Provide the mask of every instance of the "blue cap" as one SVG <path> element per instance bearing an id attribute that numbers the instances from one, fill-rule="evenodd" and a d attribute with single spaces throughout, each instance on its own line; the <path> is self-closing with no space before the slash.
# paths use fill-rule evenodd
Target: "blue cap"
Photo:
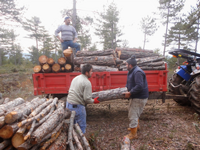
<path id="1" fill-rule="evenodd" d="M 65 17 L 65 20 L 71 18 L 69 17 Z"/>

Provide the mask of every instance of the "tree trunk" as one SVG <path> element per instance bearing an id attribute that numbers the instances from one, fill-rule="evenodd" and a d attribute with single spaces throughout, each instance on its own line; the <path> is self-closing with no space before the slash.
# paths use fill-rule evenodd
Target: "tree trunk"
<path id="1" fill-rule="evenodd" d="M 34 66 L 34 70 L 33 68 L 34 72 L 35 73 L 42 73 L 42 67 L 39 65 Z"/>
<path id="2" fill-rule="evenodd" d="M 48 57 L 44 55 L 41 55 L 39 58 L 39 62 L 42 67 L 45 63 L 46 65 L 48 61 Z"/>
<path id="3" fill-rule="evenodd" d="M 119 58 L 123 60 L 125 60 L 129 58 L 133 55 L 137 58 L 151 57 L 150 56 L 152 57 L 155 56 L 158 56 L 158 54 L 146 52 L 142 52 L 138 51 L 139 52 L 131 51 L 117 51 L 118 55 Z"/>
<path id="4" fill-rule="evenodd" d="M 16 98 L 18 99 L 14 99 L 14 100 L 9 102 L 5 104 L 0 105 L 0 116 L 4 115 L 4 114 L 10 110 L 10 109 L 15 107 L 25 102 L 24 99 L 20 98 Z"/>
<path id="5" fill-rule="evenodd" d="M 55 63 L 52 67 L 52 71 L 55 72 L 55 73 L 60 72 L 61 66 L 59 64 Z"/>
<path id="6" fill-rule="evenodd" d="M 4 140 L 4 141 L 0 143 L 0 150 L 2 150 L 7 147 L 10 143 L 10 140 Z"/>
<path id="7" fill-rule="evenodd" d="M 21 145 L 21 144 L 25 142 L 24 138 L 25 136 L 26 126 L 22 126 L 24 127 L 19 128 L 17 132 L 16 132 L 12 138 L 12 145 L 16 148 Z"/>
<path id="8" fill-rule="evenodd" d="M 51 72 L 51 68 L 50 65 L 46 64 L 45 63 L 42 67 L 42 70 L 46 73 L 47 73 Z"/>
<path id="9" fill-rule="evenodd" d="M 51 144 L 49 148 L 46 149 L 48 150 L 66 150 L 67 135 L 66 132 L 62 132 L 59 136 L 54 143 Z"/>
<path id="10" fill-rule="evenodd" d="M 105 72 L 115 71 L 119 71 L 118 68 L 114 68 L 106 66 L 102 66 L 92 65 L 92 69 L 93 67 L 92 71 L 95 72 L 102 72 L 107 71 Z M 84 64 L 81 64 L 81 68 L 82 68 Z"/>
<path id="11" fill-rule="evenodd" d="M 78 65 L 83 64 L 90 63 L 88 64 L 95 65 L 100 65 L 105 66 L 116 65 L 115 58 L 113 55 L 110 55 L 106 56 L 97 56 L 81 57 L 75 57 L 74 60 L 74 64 Z"/>
<path id="12" fill-rule="evenodd" d="M 43 137 L 49 133 L 58 125 L 59 121 L 63 119 L 64 115 L 64 108 L 60 107 L 62 108 L 60 108 L 56 110 L 55 111 L 46 121 L 33 132 L 31 138 L 33 141 L 30 143 L 35 144 L 36 144 L 41 141 Z"/>
<path id="13" fill-rule="evenodd" d="M 95 97 L 99 97 L 98 99 L 100 102 L 105 101 L 119 99 L 123 99 L 125 95 L 121 93 L 128 92 L 126 87 L 123 88 L 119 88 L 108 90 L 103 91 L 95 92 L 92 93 L 92 98 L 94 99 Z"/>
<path id="14" fill-rule="evenodd" d="M 115 51 L 112 49 L 107 49 L 109 50 L 99 51 L 92 51 L 94 52 L 88 51 L 79 51 L 76 53 L 76 57 L 80 57 L 95 56 L 102 56 L 111 55 L 116 56 Z"/>
<path id="15" fill-rule="evenodd" d="M 65 57 L 61 57 L 58 59 L 58 63 L 60 66 L 64 66 L 66 63 L 66 58 Z"/>
<path id="16" fill-rule="evenodd" d="M 47 64 L 50 66 L 53 66 L 55 63 L 54 59 L 52 58 L 48 58 Z"/>
<path id="17" fill-rule="evenodd" d="M 13 123 L 18 120 L 21 120 L 22 117 L 25 116 L 29 115 L 31 112 L 33 110 L 40 105 L 46 101 L 46 99 L 44 98 L 40 99 L 37 97 L 38 98 L 34 98 L 31 102 L 27 102 L 26 105 L 26 107 L 22 108 L 19 110 L 20 109 L 15 109 L 15 110 L 10 112 L 7 114 L 6 114 L 5 118 L 5 122 L 9 124 Z"/>

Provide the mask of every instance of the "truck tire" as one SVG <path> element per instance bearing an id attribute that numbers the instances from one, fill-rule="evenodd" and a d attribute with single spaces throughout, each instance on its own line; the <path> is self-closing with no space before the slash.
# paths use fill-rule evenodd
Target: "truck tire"
<path id="1" fill-rule="evenodd" d="M 169 87 L 169 92 L 175 95 L 182 95 L 180 91 L 180 88 L 182 87 L 176 88 L 174 88 L 170 83 L 171 83 L 175 86 L 177 86 L 181 84 L 183 80 L 180 76 L 175 73 L 175 74 L 172 75 L 172 78 L 170 78 L 168 87 Z M 177 98 L 173 99 L 175 101 L 179 104 L 184 106 L 187 105 L 191 105 L 189 100 L 187 99 L 189 98 Z M 186 92 L 185 94 L 187 94 Z"/>
<path id="2" fill-rule="evenodd" d="M 189 97 L 189 99 L 191 102 L 192 107 L 194 108 L 196 112 L 200 113 L 200 75 L 196 77 L 195 77 L 192 84 L 190 89 L 188 93 Z"/>

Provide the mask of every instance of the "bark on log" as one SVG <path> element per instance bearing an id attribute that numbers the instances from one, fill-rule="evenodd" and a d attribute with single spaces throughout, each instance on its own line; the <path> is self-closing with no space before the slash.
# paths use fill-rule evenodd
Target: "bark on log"
<path id="1" fill-rule="evenodd" d="M 26 126 L 22 126 L 24 127 L 19 128 L 12 138 L 12 145 L 16 148 L 21 145 L 21 144 L 25 142 L 24 138 L 26 129 Z"/>
<path id="2" fill-rule="evenodd" d="M 105 72 L 115 71 L 119 71 L 118 68 L 114 68 L 106 66 L 102 66 L 92 65 L 92 69 L 93 67 L 92 71 L 95 72 L 102 72 L 107 71 Z M 82 68 L 84 64 L 82 64 L 81 63 L 80 68 Z"/>
<path id="3" fill-rule="evenodd" d="M 64 66 L 66 63 L 66 58 L 65 57 L 61 57 L 58 59 L 58 63 L 60 66 Z"/>
<path id="4" fill-rule="evenodd" d="M 86 138 L 82 132 L 82 131 L 77 123 L 73 126 L 75 127 L 75 131 L 78 133 L 82 140 L 84 144 L 86 150 L 91 150 L 90 146 Z"/>
<path id="5" fill-rule="evenodd" d="M 53 66 L 55 63 L 54 59 L 52 58 L 48 58 L 47 64 L 50 66 Z"/>
<path id="6" fill-rule="evenodd" d="M 46 64 L 45 63 L 42 67 L 43 72 L 46 73 L 47 73 L 51 72 L 51 68 L 50 65 Z"/>
<path id="7" fill-rule="evenodd" d="M 55 137 L 56 135 L 57 137 L 57 134 L 61 129 L 64 123 L 64 119 L 63 121 L 59 123 L 59 124 L 55 129 L 55 131 L 54 129 L 51 135 L 51 138 Z"/>
<path id="8" fill-rule="evenodd" d="M 7 99 L 6 97 L 3 103 L 4 104 L 8 103 L 10 100 L 7 96 Z"/>
<path id="9" fill-rule="evenodd" d="M 118 55 L 119 58 L 123 60 L 125 60 L 129 58 L 133 55 L 135 55 L 136 58 L 141 58 L 148 57 L 152 56 L 150 57 L 157 56 L 158 56 L 158 54 L 145 52 L 141 52 L 127 51 L 117 51 Z"/>
<path id="10" fill-rule="evenodd" d="M 81 72 L 80 65 L 75 65 L 74 67 L 74 71 Z"/>
<path id="11" fill-rule="evenodd" d="M 123 60 L 121 60 L 118 58 L 116 58 L 116 64 L 119 64 L 123 63 Z"/>
<path id="12" fill-rule="evenodd" d="M 12 108 L 14 108 L 19 105 L 25 102 L 24 99 L 20 98 L 16 98 L 18 99 L 14 99 L 14 100 L 9 102 L 5 104 L 0 105 L 0 116 L 4 115 L 4 114 L 10 110 Z"/>
<path id="13" fill-rule="evenodd" d="M 74 150 L 73 142 L 72 139 L 73 141 L 72 136 L 73 128 L 74 124 L 74 120 L 76 112 L 74 111 L 72 111 L 71 114 L 70 120 L 70 124 L 68 134 L 68 142 L 71 150 Z"/>
<path id="14" fill-rule="evenodd" d="M 153 50 L 137 49 L 138 48 L 122 48 L 118 47 L 114 50 L 117 51 L 127 51 L 140 52 L 144 52 L 153 53 Z"/>
<path id="15" fill-rule="evenodd" d="M 41 65 L 38 65 L 34 66 L 33 70 L 35 74 L 36 73 L 42 73 L 42 69 Z"/>
<path id="16" fill-rule="evenodd" d="M 153 67 L 154 65 L 154 67 L 157 66 L 161 66 L 165 64 L 165 62 L 163 61 L 157 61 L 159 62 L 155 62 L 143 63 L 138 65 L 139 67 L 144 66 L 149 66 Z"/>
<path id="17" fill-rule="evenodd" d="M 5 122 L 9 124 L 10 124 L 16 121 L 17 120 L 21 120 L 21 119 L 25 114 L 26 116 L 30 114 L 32 110 L 33 110 L 40 105 L 46 101 L 46 99 L 45 98 L 39 99 L 38 97 L 36 98 L 35 98 L 30 102 L 25 103 L 27 104 L 25 108 L 18 110 L 16 110 L 12 111 L 5 116 Z"/>
<path id="18" fill-rule="evenodd" d="M 26 141 L 19 146 L 18 145 L 17 150 L 28 150 L 34 145 L 31 144 L 31 140 L 30 139 Z"/>
<path id="19" fill-rule="evenodd" d="M 0 119 L 0 129 L 5 123 L 5 116 L 1 116 Z"/>
<path id="20" fill-rule="evenodd" d="M 76 53 L 76 57 L 80 57 L 95 56 L 104 56 L 111 55 L 115 56 L 116 55 L 114 50 L 112 49 L 107 49 L 109 50 L 99 51 L 91 51 L 93 52 L 89 51 L 79 51 Z"/>
<path id="21" fill-rule="evenodd" d="M 45 55 L 41 55 L 39 58 L 39 62 L 41 66 L 42 66 L 48 62 L 48 57 Z"/>
<path id="22" fill-rule="evenodd" d="M 78 150 L 83 150 L 83 148 L 78 138 L 78 136 L 75 130 L 74 129 L 72 133 L 77 146 Z"/>
<path id="23" fill-rule="evenodd" d="M 125 95 L 121 93 L 127 92 L 127 88 L 125 87 L 123 88 L 119 88 L 108 90 L 103 91 L 95 92 L 92 93 L 92 98 L 94 99 L 95 97 L 99 97 L 98 99 L 100 102 L 105 101 L 119 99 L 123 99 Z"/>
<path id="24" fill-rule="evenodd" d="M 0 143 L 0 150 L 3 150 L 5 148 L 11 143 L 10 140 L 4 140 L 4 141 Z"/>
<path id="25" fill-rule="evenodd" d="M 97 56 L 81 57 L 75 57 L 74 60 L 74 64 L 77 65 L 84 64 L 88 63 L 92 65 L 103 65 L 101 66 L 106 65 L 104 66 L 116 65 L 115 58 L 113 55 L 109 55 L 107 56 Z"/>
<path id="26" fill-rule="evenodd" d="M 33 132 L 31 138 L 34 141 L 30 142 L 33 144 L 37 144 L 40 140 L 41 141 L 43 137 L 49 133 L 58 125 L 60 119 L 61 120 L 62 120 L 64 116 L 64 108 L 60 107 L 62 108 L 57 109 L 46 121 Z"/>
<path id="27" fill-rule="evenodd" d="M 67 136 L 66 132 L 62 132 L 58 138 L 57 138 L 55 142 L 51 144 L 49 148 L 46 150 L 65 150 L 66 148 Z"/>
<path id="28" fill-rule="evenodd" d="M 29 131 L 24 138 L 25 142 L 28 138 L 30 138 L 31 135 L 35 127 L 36 121 L 35 119 L 32 123 L 31 127 Z"/>
<path id="29" fill-rule="evenodd" d="M 165 70 L 165 65 L 160 66 L 154 67 L 149 66 L 145 66 L 139 67 L 143 70 Z"/>
<path id="30" fill-rule="evenodd" d="M 163 57 L 157 56 L 153 57 L 149 57 L 136 59 L 137 63 L 137 65 L 151 62 L 155 62 L 164 60 L 165 57 L 161 56 Z"/>
<path id="31" fill-rule="evenodd" d="M 52 67 L 52 72 L 56 72 L 54 73 L 60 72 L 61 66 L 59 64 L 55 63 Z"/>

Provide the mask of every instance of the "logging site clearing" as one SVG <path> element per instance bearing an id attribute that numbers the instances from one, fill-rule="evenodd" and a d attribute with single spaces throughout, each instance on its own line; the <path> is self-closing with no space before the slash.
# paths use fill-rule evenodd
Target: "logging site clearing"
<path id="1" fill-rule="evenodd" d="M 191 107 L 183 106 L 178 105 L 177 103 L 170 99 L 167 99 L 165 103 L 162 104 L 162 100 L 158 100 L 148 100 L 144 110 L 140 118 L 140 125 L 141 129 L 138 132 L 138 139 L 131 141 L 131 145 L 137 150 L 200 150 L 200 125 L 199 116 Z M 106 101 L 96 105 L 92 104 L 87 105 L 87 124 L 86 137 L 89 141 L 91 148 L 95 150 L 119 150 L 121 142 L 124 136 L 130 132 L 127 130 L 129 121 L 127 108 L 128 104 L 128 100 L 117 99 L 119 100 Z M 0 74 L 0 93 L 4 93 L 3 97 L 9 97 L 11 100 L 20 97 L 27 101 L 32 100 L 35 96 L 33 95 L 33 91 L 32 74 L 18 73 L 11 74 Z"/>

